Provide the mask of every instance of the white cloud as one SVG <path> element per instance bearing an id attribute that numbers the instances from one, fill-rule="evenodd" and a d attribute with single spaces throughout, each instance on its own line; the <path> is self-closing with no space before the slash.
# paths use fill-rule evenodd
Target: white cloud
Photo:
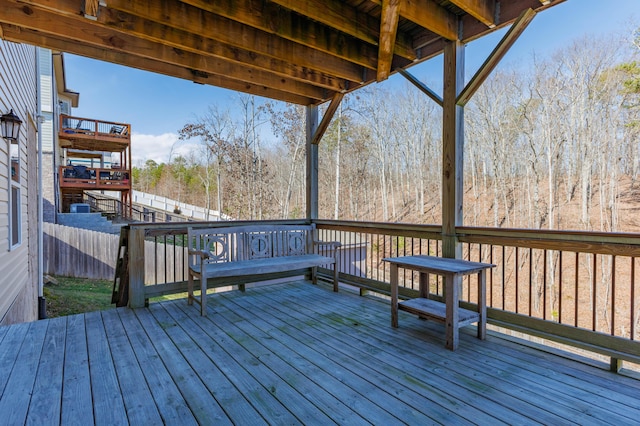
<path id="1" fill-rule="evenodd" d="M 196 144 L 189 142 L 180 141 L 177 134 L 173 133 L 166 133 L 159 135 L 150 135 L 133 133 L 131 142 L 132 154 L 132 164 L 135 166 L 143 165 L 146 161 L 151 159 L 159 163 L 166 163 L 178 155 L 185 155 L 196 149 Z"/>

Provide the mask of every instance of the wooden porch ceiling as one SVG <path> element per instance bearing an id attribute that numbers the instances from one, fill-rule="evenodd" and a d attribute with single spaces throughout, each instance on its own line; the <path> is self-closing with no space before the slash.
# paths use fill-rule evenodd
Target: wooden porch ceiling
<path id="1" fill-rule="evenodd" d="M 206 84 L 303 105 L 315 105 L 370 83 L 384 80 L 392 73 L 441 54 L 446 40 L 470 41 L 511 23 L 524 11 L 530 8 L 538 12 L 565 0 L 224 0 L 213 2 L 202 0 L 155 0 L 144 2 L 125 0 L 0 0 L 0 37 L 10 41 L 28 43 Z"/>

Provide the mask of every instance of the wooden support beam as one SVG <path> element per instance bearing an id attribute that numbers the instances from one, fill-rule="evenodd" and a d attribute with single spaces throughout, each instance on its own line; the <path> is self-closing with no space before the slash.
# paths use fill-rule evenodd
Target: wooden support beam
<path id="1" fill-rule="evenodd" d="M 443 106 L 443 100 L 438 94 L 433 91 L 409 72 L 403 69 L 398 69 L 398 72 L 420 90 L 428 96 L 441 107 Z"/>
<path id="2" fill-rule="evenodd" d="M 3 39 L 14 42 L 30 44 L 71 53 L 100 60 L 173 77 L 185 79 L 197 83 L 215 86 L 250 94 L 279 100 L 300 105 L 308 105 L 318 102 L 313 99 L 259 85 L 251 84 L 220 75 L 210 74 L 190 68 L 170 64 L 134 55 L 105 47 L 98 47 L 86 44 L 81 44 L 76 41 L 47 35 L 37 31 L 4 24 L 0 24 L 3 32 Z"/>
<path id="3" fill-rule="evenodd" d="M 396 35 L 398 27 L 399 12 L 400 6 L 400 0 L 382 0 L 382 10 L 380 26 L 380 32 L 378 58 L 377 75 L 376 79 L 379 82 L 386 80 L 390 74 Z"/>
<path id="4" fill-rule="evenodd" d="M 445 45 L 444 54 L 443 126 L 442 189 L 442 257 L 461 258 L 461 245 L 457 242 L 456 228 L 462 225 L 463 211 L 463 158 L 464 136 L 464 109 L 455 102 L 464 82 L 464 45 L 458 41 L 450 41 Z"/>
<path id="5" fill-rule="evenodd" d="M 275 3 L 287 9 L 291 10 L 336 29 L 341 32 L 373 45 L 378 45 L 380 35 L 379 31 L 380 27 L 380 22 L 365 14 L 359 12 L 342 0 L 332 0 L 320 2 L 312 0 L 271 0 Z M 410 36 L 402 33 L 397 33 L 394 53 L 399 56 L 412 61 L 417 58 Z M 377 5 L 383 0 L 376 0 Z"/>
<path id="6" fill-rule="evenodd" d="M 523 12 L 504 36 L 478 70 L 458 97 L 457 104 L 464 107 L 486 79 L 517 40 L 536 15 L 536 12 L 531 9 L 528 9 Z"/>
<path id="7" fill-rule="evenodd" d="M 459 38 L 458 31 L 458 17 L 454 14 L 445 9 L 432 0 L 403 0 L 400 4 L 400 16 L 419 25 L 440 36 L 448 40 L 456 40 Z M 382 0 L 371 0 L 377 4 L 382 4 Z"/>
<path id="8" fill-rule="evenodd" d="M 319 125 L 315 131 L 312 137 L 311 143 L 315 145 L 319 144 L 322 137 L 325 133 L 330 123 L 344 96 L 344 93 L 336 93 L 332 99 Z"/>
<path id="9" fill-rule="evenodd" d="M 313 135 L 316 134 L 318 126 L 318 106 L 307 106 L 306 109 L 306 213 L 307 219 L 313 220 L 318 218 L 319 193 L 318 178 L 318 160 L 319 145 L 312 143 Z"/>
<path id="10" fill-rule="evenodd" d="M 129 230 L 128 247 L 128 252 L 129 258 L 128 262 L 129 274 L 129 308 L 140 308 L 145 306 L 145 295 L 144 291 L 145 277 L 145 229 L 142 227 L 135 227 Z"/>
<path id="11" fill-rule="evenodd" d="M 274 78 L 281 76 L 303 82 L 307 82 L 334 91 L 342 91 L 349 87 L 350 82 L 358 82 L 361 78 L 360 72 L 356 70 L 350 74 L 352 78 L 358 78 L 350 81 L 319 71 L 257 53 L 231 46 L 193 33 L 167 26 L 153 23 L 140 17 L 106 8 L 98 19 L 98 23 L 138 37 L 168 45 L 186 51 L 216 58 L 243 66 L 248 71 L 252 69 L 269 70 L 275 74 Z"/>
<path id="12" fill-rule="evenodd" d="M 126 13 L 121 16 L 122 22 L 118 30 L 132 22 L 127 15 L 141 17 L 145 21 L 136 23 L 136 29 L 142 28 L 144 33 L 160 34 L 165 31 L 171 42 L 180 45 L 182 34 L 173 35 L 165 30 L 169 27 L 230 46 L 230 50 L 243 49 L 251 53 L 278 60 L 296 59 L 287 61 L 292 62 L 300 69 L 308 69 L 356 82 L 361 82 L 363 78 L 363 69 L 361 65 L 337 57 L 254 29 L 245 27 L 241 24 L 179 2 L 133 2 L 126 0 L 110 0 L 107 8 L 102 8 L 100 15 L 104 15 L 108 10 Z M 80 13 L 77 0 L 23 0 L 20 4 L 46 9 L 56 15 L 75 17 Z M 40 29 L 50 32 L 60 27 L 54 18 Z M 369 69 L 376 70 L 377 60 L 375 54 L 366 60 Z M 120 18 L 117 14 L 109 23 L 113 26 Z"/>
<path id="13" fill-rule="evenodd" d="M 325 90 L 308 84 L 276 76 L 259 69 L 249 69 L 215 58 L 177 50 L 166 45 L 146 40 L 110 29 L 106 29 L 78 16 L 56 15 L 50 11 L 33 6 L 23 6 L 9 0 L 0 0 L 0 7 L 3 11 L 0 20 L 20 27 L 36 30 L 81 44 L 110 49 L 153 60 L 187 68 L 204 75 L 219 75 L 227 79 L 293 93 L 299 96 L 313 99 L 317 102 L 322 102 L 332 95 Z M 54 21 L 56 25 L 52 27 L 49 23 Z"/>
<path id="14" fill-rule="evenodd" d="M 496 5 L 495 7 L 496 0 L 449 0 L 455 5 L 462 9 L 490 28 L 494 28 L 496 26 L 495 21 L 495 13 Z"/>

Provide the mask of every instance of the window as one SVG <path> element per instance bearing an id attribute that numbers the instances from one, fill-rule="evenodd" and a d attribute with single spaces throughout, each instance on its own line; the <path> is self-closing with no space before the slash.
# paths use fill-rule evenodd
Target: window
<path id="1" fill-rule="evenodd" d="M 21 176 L 20 148 L 18 144 L 7 142 L 9 155 L 9 172 L 10 180 L 9 203 L 10 207 L 9 212 L 9 246 L 12 250 L 21 244 Z"/>

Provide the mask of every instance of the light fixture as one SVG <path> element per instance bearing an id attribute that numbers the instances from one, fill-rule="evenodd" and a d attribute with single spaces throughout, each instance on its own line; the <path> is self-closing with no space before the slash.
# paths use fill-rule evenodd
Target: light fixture
<path id="1" fill-rule="evenodd" d="M 9 113 L 0 116 L 0 121 L 2 133 L 2 137 L 12 143 L 17 143 L 19 135 L 20 127 L 22 123 L 21 119 L 13 112 L 12 108 Z"/>

